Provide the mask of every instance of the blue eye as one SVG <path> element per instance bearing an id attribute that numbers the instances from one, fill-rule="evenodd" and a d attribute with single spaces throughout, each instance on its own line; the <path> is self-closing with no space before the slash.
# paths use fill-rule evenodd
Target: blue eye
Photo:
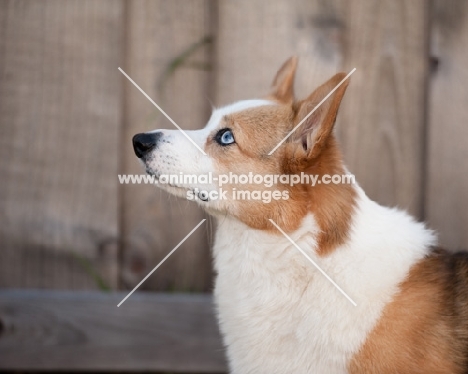
<path id="1" fill-rule="evenodd" d="M 229 129 L 222 129 L 217 133 L 215 138 L 218 143 L 223 146 L 235 143 L 235 140 L 232 131 Z"/>

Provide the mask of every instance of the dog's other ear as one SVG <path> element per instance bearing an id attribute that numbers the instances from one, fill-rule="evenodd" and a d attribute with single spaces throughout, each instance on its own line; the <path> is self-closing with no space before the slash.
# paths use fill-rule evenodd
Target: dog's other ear
<path id="1" fill-rule="evenodd" d="M 346 77 L 346 73 L 338 73 L 318 88 L 304 100 L 295 103 L 294 105 L 296 112 L 295 123 L 296 125 L 303 121 L 301 125 L 291 136 L 289 145 L 293 150 L 293 157 L 301 159 L 307 158 L 311 160 L 318 156 L 326 143 L 333 129 L 340 104 L 349 82 L 349 78 L 344 82 L 309 116 L 309 113 Z"/>
<path id="2" fill-rule="evenodd" d="M 279 101 L 288 104 L 293 102 L 294 98 L 294 81 L 298 58 L 296 56 L 292 56 L 283 64 L 277 73 L 273 81 L 270 96 Z"/>

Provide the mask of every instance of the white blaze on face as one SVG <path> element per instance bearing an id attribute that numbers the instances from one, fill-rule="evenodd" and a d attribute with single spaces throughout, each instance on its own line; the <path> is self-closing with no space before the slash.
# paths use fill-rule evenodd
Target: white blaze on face
<path id="1" fill-rule="evenodd" d="M 167 175 L 208 175 L 210 172 L 215 178 L 218 173 L 215 166 L 217 164 L 213 158 L 200 152 L 179 130 L 155 130 L 151 132 L 159 132 L 163 134 L 159 140 L 157 147 L 148 154 L 144 162 L 147 172 L 156 176 Z M 218 128 L 223 117 L 230 114 L 237 113 L 250 108 L 268 105 L 275 105 L 274 101 L 264 100 L 245 100 L 214 110 L 210 119 L 204 129 L 198 130 L 184 131 L 201 149 L 204 149 L 208 137 Z M 182 184 L 174 184 L 170 186 L 160 184 L 159 186 L 178 196 L 186 197 L 187 190 L 192 190 L 196 188 L 200 190 L 211 191 L 218 191 L 219 187 L 217 182 L 206 184 L 195 183 L 191 181 L 190 183 Z"/>

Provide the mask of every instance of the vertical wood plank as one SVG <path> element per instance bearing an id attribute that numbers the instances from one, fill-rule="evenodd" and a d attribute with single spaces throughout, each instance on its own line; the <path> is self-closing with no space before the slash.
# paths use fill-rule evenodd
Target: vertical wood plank
<path id="1" fill-rule="evenodd" d="M 426 207 L 426 216 L 432 227 L 440 233 L 440 239 L 442 244 L 452 249 L 468 249 L 468 213 L 467 202 L 468 180 L 468 149 L 467 145 L 468 135 L 468 49 L 468 3 L 461 1 L 449 0 L 451 1 L 435 1 L 432 14 L 431 35 L 431 50 L 433 65 L 433 70 L 430 83 L 429 110 L 428 116 L 429 126 Z"/>
<path id="2" fill-rule="evenodd" d="M 296 0 L 292 1 L 282 0 L 272 2 L 267 0 L 253 1 L 245 0 L 235 1 L 222 0 L 218 2 L 219 9 L 217 39 L 216 48 L 217 74 L 215 89 L 217 105 L 223 105 L 236 100 L 258 98 L 265 96 L 277 71 L 283 62 L 292 55 L 299 56 L 299 63 L 296 82 L 296 92 L 298 97 L 303 97 L 310 93 L 313 89 L 338 71 L 342 61 L 343 21 L 342 7 L 343 1 Z"/>
<path id="3" fill-rule="evenodd" d="M 422 189 L 424 157 L 424 140 L 425 84 L 427 73 L 427 44 L 428 2 L 424 0 L 409 1 L 399 0 L 371 1 L 349 1 L 346 13 L 346 50 L 344 67 L 347 72 L 356 66 L 357 70 L 353 75 L 341 111 L 341 125 L 339 133 L 350 170 L 370 197 L 383 204 L 392 206 L 397 205 L 420 217 L 422 212 Z"/>
<path id="4" fill-rule="evenodd" d="M 126 61 L 122 67 L 143 90 L 168 113 L 170 117 L 184 129 L 202 129 L 208 118 L 209 101 L 207 96 L 210 71 L 209 48 L 210 26 L 209 2 L 205 0 L 185 1 L 134 1 L 127 3 L 127 40 Z M 133 287 L 201 221 L 205 214 L 195 204 L 173 197 L 151 185 L 122 185 L 123 204 L 122 211 L 123 258 L 122 279 L 124 287 Z M 153 290 L 166 290 L 199 291 L 211 289 L 211 263 L 207 240 L 207 222 L 186 241 L 142 287 Z M 132 149 L 131 139 L 134 134 L 161 128 L 175 128 L 130 82 L 125 81 L 126 102 L 124 135 L 122 148 L 125 173 L 140 174 L 144 173 Z"/>
<path id="5" fill-rule="evenodd" d="M 120 82 L 115 72 L 121 53 L 121 29 L 123 6 L 121 1 L 90 1 L 3 1 L 0 11 L 0 113 L 2 134 L 0 138 L 0 221 L 0 287 L 97 288 L 93 273 L 100 273 L 109 286 L 115 286 L 117 279 L 117 187 L 116 178 L 118 162 L 117 151 L 118 132 L 120 120 Z M 86 261 L 77 260 L 73 252 Z"/>

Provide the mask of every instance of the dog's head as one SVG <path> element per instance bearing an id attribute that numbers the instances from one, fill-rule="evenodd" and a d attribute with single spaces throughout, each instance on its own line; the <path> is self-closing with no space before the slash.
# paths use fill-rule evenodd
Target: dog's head
<path id="1" fill-rule="evenodd" d="M 264 229 L 270 226 L 267 218 L 272 218 L 287 228 L 292 228 L 321 196 L 309 197 L 314 194 L 309 185 L 285 183 L 279 178 L 268 178 L 269 183 L 257 183 L 262 176 L 298 175 L 302 172 L 319 175 L 340 173 L 344 171 L 332 131 L 340 103 L 349 81 L 343 82 L 327 99 L 326 97 L 345 77 L 344 73 L 338 73 L 303 100 L 295 100 L 293 86 L 297 60 L 294 56 L 286 61 L 275 77 L 270 94 L 265 99 L 241 101 L 215 110 L 204 129 L 194 131 L 160 130 L 134 135 L 133 142 L 135 152 L 146 168 L 146 172 L 166 180 L 158 186 L 175 195 L 195 200 L 213 214 L 231 214 L 252 227 Z M 246 190 L 258 197 L 247 196 Z M 239 180 L 240 176 L 252 176 L 246 179 Z M 302 125 L 289 134 L 301 121 Z M 229 175 L 238 177 L 226 180 Z M 310 112 L 323 101 L 311 115 Z M 220 179 L 224 182 L 220 190 Z M 270 195 L 269 202 L 264 197 Z M 206 177 L 194 178 L 202 175 Z"/>

